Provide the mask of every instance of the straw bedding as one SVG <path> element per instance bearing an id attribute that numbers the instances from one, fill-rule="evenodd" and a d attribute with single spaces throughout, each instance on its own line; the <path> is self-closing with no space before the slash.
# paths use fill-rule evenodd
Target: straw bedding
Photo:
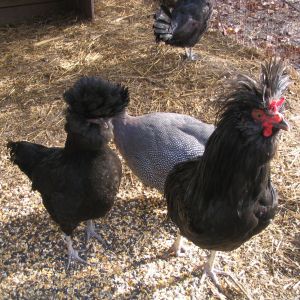
<path id="1" fill-rule="evenodd" d="M 116 204 L 106 219 L 97 221 L 97 226 L 110 245 L 110 251 L 105 251 L 96 241 L 91 241 L 85 250 L 83 225 L 75 231 L 75 246 L 83 251 L 80 256 L 86 257 L 90 265 L 73 265 L 69 271 L 65 270 L 67 258 L 63 253 L 65 248 L 56 225 L 51 221 L 42 204 L 39 194 L 31 191 L 28 179 L 16 168 L 9 163 L 5 144 L 8 139 L 33 141 L 50 146 L 62 146 L 65 138 L 62 92 L 82 75 L 99 75 L 110 80 L 123 83 L 129 87 L 131 97 L 130 112 L 135 115 L 156 111 L 164 111 L 186 113 L 207 122 L 213 122 L 218 104 L 216 98 L 223 90 L 224 82 L 238 71 L 258 75 L 260 62 L 266 58 L 261 51 L 245 47 L 211 29 L 194 49 L 201 55 L 201 61 L 190 63 L 181 60 L 182 50 L 155 44 L 152 32 L 152 7 L 136 0 L 122 1 L 111 0 L 96 2 L 96 19 L 94 23 L 81 23 L 69 18 L 0 29 L 0 177 L 0 299 L 63 299 L 67 298 L 100 299 L 213 299 L 218 298 L 217 292 L 209 280 L 200 286 L 200 272 L 198 268 L 205 259 L 206 252 L 187 242 L 189 247 L 185 258 L 168 257 L 164 255 L 173 240 L 175 228 L 167 219 L 166 206 L 161 195 L 154 190 L 144 187 L 125 165 L 122 183 Z M 279 193 L 279 212 L 274 222 L 263 232 L 233 252 L 220 254 L 216 266 L 233 273 L 246 292 L 241 292 L 232 282 L 222 278 L 222 285 L 230 299 L 245 299 L 245 293 L 252 299 L 297 299 L 300 295 L 300 237 L 299 233 L 300 217 L 299 203 L 300 193 L 300 148 L 299 141 L 300 119 L 300 76 L 291 66 L 290 71 L 293 82 L 286 95 L 288 101 L 286 115 L 293 130 L 281 134 L 278 154 L 272 164 L 272 179 Z"/>

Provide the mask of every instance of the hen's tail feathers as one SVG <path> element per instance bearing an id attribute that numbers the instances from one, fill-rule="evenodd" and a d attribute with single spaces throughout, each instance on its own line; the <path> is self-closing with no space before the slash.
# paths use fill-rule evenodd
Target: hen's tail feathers
<path id="1" fill-rule="evenodd" d="M 128 88 L 125 87 L 119 84 L 113 83 L 97 77 L 89 77 L 85 76 L 78 80 L 73 87 L 68 90 L 64 93 L 64 98 L 69 107 L 69 112 L 78 114 L 87 118 L 110 118 L 123 111 L 129 105 L 129 97 Z"/>
<path id="2" fill-rule="evenodd" d="M 162 5 L 159 10 L 155 13 L 154 18 L 155 19 L 153 27 L 154 29 L 154 33 L 156 40 L 156 42 L 164 41 L 165 42 L 171 39 L 173 35 L 173 31 L 171 25 L 171 14 L 170 10 L 166 7 Z"/>
<path id="3" fill-rule="evenodd" d="M 36 166 L 45 156 L 48 148 L 41 145 L 31 143 L 23 141 L 15 142 L 10 141 L 6 144 L 10 154 L 10 159 L 12 163 L 17 164 L 20 169 L 23 172 L 30 178 L 33 171 Z"/>

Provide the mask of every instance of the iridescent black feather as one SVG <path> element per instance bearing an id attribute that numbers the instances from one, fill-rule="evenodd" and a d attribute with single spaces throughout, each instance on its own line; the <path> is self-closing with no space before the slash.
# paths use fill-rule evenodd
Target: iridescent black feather
<path id="1" fill-rule="evenodd" d="M 207 142 L 203 156 L 196 160 L 182 163 L 176 166 L 168 176 L 165 187 L 165 194 L 168 204 L 168 211 L 171 218 L 178 226 L 182 235 L 201 247 L 216 250 L 233 250 L 266 227 L 275 214 L 277 205 L 277 198 L 270 179 L 270 162 L 276 151 L 276 138 L 278 130 L 274 130 L 273 135 L 267 138 L 262 135 L 262 128 L 260 124 L 254 122 L 250 112 L 255 108 L 265 108 L 274 97 L 280 97 L 289 82 L 282 61 L 272 60 L 262 67 L 261 81 L 256 81 L 246 76 L 238 76 L 231 86 L 231 92 L 221 98 L 225 101 L 220 111 L 216 129 Z"/>

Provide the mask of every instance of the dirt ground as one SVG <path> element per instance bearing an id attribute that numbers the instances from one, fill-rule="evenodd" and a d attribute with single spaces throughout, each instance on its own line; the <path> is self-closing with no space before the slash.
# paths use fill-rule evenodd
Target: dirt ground
<path id="1" fill-rule="evenodd" d="M 105 219 L 97 221 L 97 227 L 110 245 L 110 250 L 105 251 L 95 240 L 84 246 L 84 226 L 79 227 L 74 234 L 75 246 L 83 252 L 79 254 L 88 260 L 89 266 L 74 264 L 66 271 L 67 257 L 59 228 L 52 222 L 42 204 L 38 193 L 31 191 L 30 182 L 18 169 L 10 164 L 5 145 L 8 139 L 32 141 L 50 146 L 62 146 L 65 138 L 64 125 L 64 105 L 61 94 L 82 75 L 96 75 L 127 85 L 131 94 L 130 113 L 137 115 L 155 111 L 168 111 L 188 114 L 210 123 L 214 122 L 218 95 L 222 93 L 224 82 L 239 71 L 257 77 L 260 64 L 270 52 L 240 42 L 228 27 L 236 28 L 224 16 L 220 16 L 222 25 L 220 30 L 216 8 L 212 27 L 194 50 L 201 56 L 200 61 L 189 63 L 182 60 L 183 50 L 155 44 L 152 29 L 152 17 L 154 6 L 137 0 L 116 0 L 96 2 L 96 19 L 94 23 L 82 23 L 70 18 L 0 28 L 0 232 L 0 299 L 218 299 L 217 291 L 209 280 L 201 285 L 199 268 L 206 258 L 207 252 L 186 241 L 188 248 L 185 258 L 166 257 L 165 252 L 172 243 L 175 235 L 175 228 L 167 219 L 166 205 L 161 195 L 154 190 L 144 187 L 124 164 L 124 176 L 116 204 Z M 273 223 L 263 232 L 236 250 L 229 253 L 219 253 L 216 267 L 231 272 L 243 288 L 243 293 L 231 280 L 220 278 L 228 299 L 300 299 L 300 211 L 299 207 L 300 189 L 300 144 L 299 140 L 300 124 L 300 75 L 291 65 L 289 72 L 293 82 L 286 93 L 287 103 L 286 116 L 292 131 L 283 133 L 280 137 L 278 153 L 272 164 L 272 180 L 279 194 L 279 211 Z"/>

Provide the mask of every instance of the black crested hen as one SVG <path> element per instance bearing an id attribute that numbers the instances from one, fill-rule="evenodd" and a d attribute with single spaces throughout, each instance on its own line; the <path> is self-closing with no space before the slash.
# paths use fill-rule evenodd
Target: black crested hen
<path id="1" fill-rule="evenodd" d="M 213 270 L 213 265 L 216 251 L 232 251 L 267 227 L 276 214 L 277 202 L 277 195 L 271 183 L 270 170 L 270 162 L 276 152 L 277 138 L 280 129 L 289 130 L 282 114 L 284 99 L 280 96 L 290 83 L 283 62 L 274 59 L 262 66 L 261 80 L 258 82 L 246 76 L 241 76 L 233 83 L 232 90 L 225 98 L 224 106 L 221 110 L 216 128 L 206 143 L 205 150 L 201 157 L 176 165 L 167 178 L 165 188 L 165 195 L 168 206 L 168 212 L 172 220 L 179 228 L 181 235 L 185 237 L 201 248 L 212 250 L 210 258 L 204 266 L 204 274 L 208 275 L 219 289 L 220 288 Z"/>
<path id="2" fill-rule="evenodd" d="M 72 248 L 71 234 L 81 221 L 87 221 L 87 239 L 94 237 L 101 241 L 101 237 L 95 231 L 93 219 L 105 216 L 112 206 L 119 188 L 122 171 L 120 161 L 116 154 L 109 148 L 108 143 L 112 137 L 112 127 L 110 118 L 124 109 L 128 102 L 128 91 L 120 85 L 114 85 L 100 79 L 95 78 L 83 77 L 70 89 L 64 95 L 68 108 L 66 114 L 66 120 L 65 129 L 67 133 L 67 137 L 64 148 L 49 148 L 36 144 L 23 141 L 7 143 L 11 154 L 11 161 L 18 166 L 29 178 L 32 182 L 32 189 L 40 192 L 45 207 L 54 221 L 58 224 L 66 236 L 65 240 L 68 248 L 69 264 L 72 259 L 84 262 L 78 255 L 77 251 Z M 110 99 L 108 106 L 106 100 Z"/>
<path id="3" fill-rule="evenodd" d="M 163 4 L 156 13 L 154 17 L 155 18 L 154 25 L 154 33 L 157 43 L 161 41 L 173 46 L 180 47 L 185 47 L 187 57 L 189 60 L 193 60 L 197 59 L 197 55 L 193 54 L 191 48 L 198 42 L 202 35 L 206 32 L 213 9 L 213 0 L 179 0 L 171 10 Z"/>

